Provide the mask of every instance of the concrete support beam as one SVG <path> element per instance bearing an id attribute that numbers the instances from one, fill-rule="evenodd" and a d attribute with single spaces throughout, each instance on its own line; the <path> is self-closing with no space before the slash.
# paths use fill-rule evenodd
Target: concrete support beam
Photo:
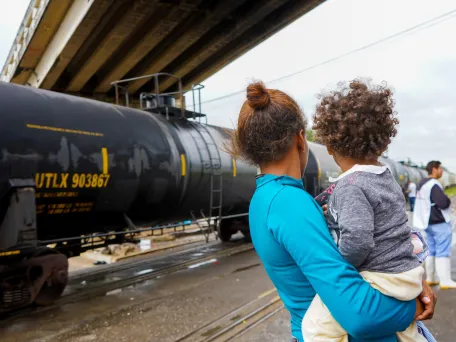
<path id="1" fill-rule="evenodd" d="M 91 56 L 85 60 L 80 68 L 73 76 L 71 81 L 65 91 L 76 92 L 81 90 L 86 83 L 106 62 L 126 39 L 129 39 L 133 28 L 146 17 L 149 16 L 155 7 L 154 3 L 149 0 L 123 1 L 118 0 L 113 4 L 119 6 L 117 12 L 121 11 L 122 17 L 118 19 L 115 15 L 111 19 L 113 27 L 110 33 L 103 38 L 97 45 Z"/>
<path id="2" fill-rule="evenodd" d="M 147 61 L 142 63 L 145 66 L 135 69 L 136 76 L 150 74 L 166 70 L 166 66 L 181 54 L 185 54 L 185 50 L 195 43 L 221 21 L 239 6 L 243 4 L 245 0 L 218 1 L 214 7 L 207 9 L 206 13 L 194 13 L 189 20 L 191 24 L 183 25 L 178 27 L 179 33 L 175 39 L 170 39 L 169 44 L 166 49 L 158 47 L 156 51 L 145 59 Z M 133 82 L 127 86 L 131 93 L 135 92 L 149 80 L 142 79 Z"/>
<path id="3" fill-rule="evenodd" d="M 254 25 L 241 36 L 224 47 L 219 50 L 215 54 L 182 78 L 182 85 L 184 89 L 190 89 L 192 84 L 200 83 L 231 62 L 268 38 L 273 34 L 310 11 L 326 0 L 301 0 L 299 1 L 293 1 L 284 6 Z"/>
<path id="4" fill-rule="evenodd" d="M 52 67 L 60 54 L 70 39 L 74 32 L 85 16 L 85 15 L 92 5 L 95 0 L 75 0 L 72 4 L 47 49 L 34 71 L 34 72 L 29 78 L 27 83 L 32 86 L 38 88 L 41 84 Z"/>
<path id="5" fill-rule="evenodd" d="M 165 4 L 158 4 L 153 15 L 149 20 L 139 23 L 137 29 L 131 36 L 138 37 L 140 32 L 147 32 L 141 38 L 131 44 L 131 42 L 120 47 L 117 53 L 110 58 L 97 74 L 99 81 L 93 92 L 108 92 L 111 88 L 111 82 L 122 79 L 131 69 L 147 56 L 147 54 L 165 40 L 173 29 L 180 25 L 182 20 L 195 10 L 202 0 L 185 0 L 178 5 L 171 7 Z"/>
<path id="6" fill-rule="evenodd" d="M 27 50 L 28 45 L 32 39 L 40 21 L 45 12 L 46 8 L 49 4 L 49 0 L 43 1 L 32 1 L 30 2 L 11 48 L 4 64 L 1 75 L 1 81 L 6 82 L 12 82 L 22 84 L 28 79 L 28 74 L 24 80 L 18 80 L 17 78 L 24 77 L 21 75 L 29 71 L 27 70 L 23 73 L 17 70 L 24 54 Z M 13 80 L 15 74 L 17 80 Z"/>
<path id="7" fill-rule="evenodd" d="M 1 75 L 3 80 L 61 92 L 78 94 L 85 97 L 99 96 L 104 93 L 113 96 L 112 81 L 162 72 L 174 74 L 182 79 L 184 89 L 188 90 L 191 85 L 202 81 L 308 11 L 325 0 L 101 0 L 31 0 L 29 7 Z M 133 81 L 127 85 L 131 97 L 137 97 L 140 92 L 154 90 L 150 78 Z M 176 80 L 161 78 L 160 91 L 176 91 Z"/>
<path id="8" fill-rule="evenodd" d="M 48 0 L 31 0 L 15 41 L 8 57 L 3 71 L 2 80 L 8 82 L 19 84 L 26 84 L 26 83 L 45 52 L 48 45 L 58 29 L 73 0 L 52 1 Z"/>
<path id="9" fill-rule="evenodd" d="M 248 8 L 243 8 L 239 11 L 220 23 L 214 30 L 214 34 L 208 37 L 203 36 L 200 40 L 200 44 L 193 46 L 184 52 L 167 67 L 168 72 L 183 77 L 199 66 L 204 61 L 218 52 L 223 47 L 245 33 L 245 31 L 249 29 L 257 23 L 262 21 L 263 19 L 282 6 L 287 3 L 287 0 L 264 0 L 266 1 L 256 2 Z M 177 80 L 170 78 L 160 84 L 160 91 L 162 92 L 172 86 Z"/>
<path id="10" fill-rule="evenodd" d="M 62 1 L 50 1 L 46 7 L 46 9 L 42 17 L 38 23 L 37 29 L 33 36 L 21 61 L 20 65 L 24 68 L 35 68 L 44 54 L 52 39 L 54 37 L 73 2 L 73 0 L 64 0 Z"/>
<path id="11" fill-rule="evenodd" d="M 102 18 L 104 17 L 111 6 L 114 0 L 96 0 L 90 7 L 83 20 L 72 34 L 70 39 L 55 61 L 52 67 L 47 74 L 40 87 L 44 89 L 52 89 L 67 67 L 88 40 L 91 35 L 92 34 Z"/>

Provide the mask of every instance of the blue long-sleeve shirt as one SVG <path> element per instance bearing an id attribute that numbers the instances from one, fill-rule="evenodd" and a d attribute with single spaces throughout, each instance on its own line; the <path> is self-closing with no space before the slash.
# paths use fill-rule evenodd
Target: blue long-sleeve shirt
<path id="1" fill-rule="evenodd" d="M 301 322 L 314 296 L 318 294 L 333 316 L 349 334 L 351 341 L 359 341 L 396 342 L 395 332 L 406 330 L 413 320 L 416 308 L 415 301 L 403 302 L 384 295 L 370 286 L 361 276 L 354 267 L 344 260 L 331 237 L 324 218 L 322 210 L 315 201 L 304 189 L 302 181 L 288 176 L 263 175 L 257 179 L 257 187 L 250 204 L 249 217 L 252 240 L 256 251 L 263 263 L 266 271 L 277 290 L 285 306 L 291 315 L 291 327 L 293 336 L 302 341 Z"/>

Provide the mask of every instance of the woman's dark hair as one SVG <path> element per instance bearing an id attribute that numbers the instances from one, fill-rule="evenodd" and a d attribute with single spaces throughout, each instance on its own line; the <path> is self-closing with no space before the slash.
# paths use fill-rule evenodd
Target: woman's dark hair
<path id="1" fill-rule="evenodd" d="M 395 125 L 399 123 L 393 110 L 394 104 L 392 97 L 392 91 L 384 85 L 371 87 L 359 80 L 350 81 L 349 87 L 339 84 L 339 89 L 326 95 L 320 95 L 321 101 L 316 107 L 316 112 L 313 117 L 313 128 L 319 141 L 329 147 L 341 156 L 357 159 L 373 160 L 382 154 L 391 142 L 391 138 L 398 134 Z"/>
<path id="2" fill-rule="evenodd" d="M 228 151 L 233 155 L 245 159 L 248 163 L 257 165 L 280 160 L 289 149 L 292 143 L 292 139 L 303 129 L 305 133 L 306 123 L 304 115 L 296 102 L 289 96 L 281 91 L 273 89 L 267 89 L 262 81 L 251 83 L 247 88 L 247 98 L 242 107 L 239 114 L 237 129 L 232 134 L 231 146 L 227 147 Z"/>

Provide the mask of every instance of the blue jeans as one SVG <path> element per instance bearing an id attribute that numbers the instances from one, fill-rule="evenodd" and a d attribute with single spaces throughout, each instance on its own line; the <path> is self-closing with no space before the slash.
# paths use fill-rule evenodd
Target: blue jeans
<path id="1" fill-rule="evenodd" d="M 427 242 L 429 249 L 429 255 L 436 257 L 450 257 L 451 253 L 452 233 L 452 228 L 450 223 L 441 223 L 429 225 L 426 229 L 427 238 Z"/>
<path id="2" fill-rule="evenodd" d="M 414 211 L 415 199 L 417 198 L 413 197 L 409 197 L 410 209 L 412 213 Z"/>

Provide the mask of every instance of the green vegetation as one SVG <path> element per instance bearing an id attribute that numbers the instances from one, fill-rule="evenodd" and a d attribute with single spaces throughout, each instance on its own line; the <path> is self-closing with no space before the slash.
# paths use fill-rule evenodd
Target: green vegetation
<path id="1" fill-rule="evenodd" d="M 307 130 L 306 133 L 306 139 L 309 141 L 313 142 L 315 141 L 314 138 L 314 132 L 311 130 Z"/>
<path id="2" fill-rule="evenodd" d="M 452 186 L 454 187 L 451 187 L 445 190 L 446 195 L 451 198 L 451 197 L 456 196 L 456 186 Z"/>

